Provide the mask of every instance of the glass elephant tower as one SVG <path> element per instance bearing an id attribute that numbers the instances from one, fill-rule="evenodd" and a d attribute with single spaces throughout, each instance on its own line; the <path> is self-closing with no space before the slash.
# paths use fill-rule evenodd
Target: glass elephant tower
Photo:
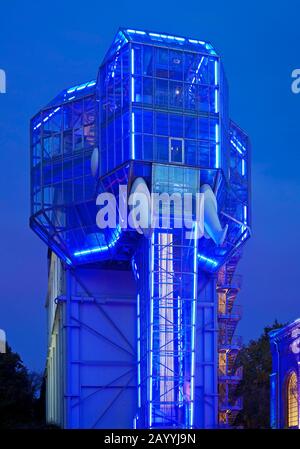
<path id="1" fill-rule="evenodd" d="M 220 58 L 210 43 L 188 38 L 137 30 L 120 29 L 102 63 L 97 79 L 64 90 L 31 120 L 31 227 L 48 246 L 49 285 L 46 304 L 48 319 L 47 390 L 47 420 L 66 428 L 204 428 L 231 427 L 242 404 L 234 398 L 234 389 L 242 373 L 233 368 L 241 342 L 234 334 L 241 312 L 233 303 L 241 285 L 234 273 L 244 244 L 250 235 L 250 147 L 248 137 L 228 116 L 227 84 Z M 96 196 L 102 192 L 113 193 L 118 200 L 119 185 L 127 185 L 129 192 L 137 179 L 141 179 L 151 193 L 203 193 L 210 206 L 205 214 L 205 237 L 186 239 L 183 230 L 170 225 L 168 229 L 155 229 L 148 237 L 118 223 L 115 228 L 100 230 L 96 223 L 97 211 Z"/>

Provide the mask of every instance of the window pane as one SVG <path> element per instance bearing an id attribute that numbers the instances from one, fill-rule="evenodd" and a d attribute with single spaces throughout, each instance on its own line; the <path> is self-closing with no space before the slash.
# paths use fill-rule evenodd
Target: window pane
<path id="1" fill-rule="evenodd" d="M 153 160 L 153 137 L 148 135 L 145 135 L 144 138 L 144 159 L 147 160 Z"/>
<path id="2" fill-rule="evenodd" d="M 175 80 L 182 80 L 183 78 L 183 52 L 171 51 L 170 50 L 169 57 L 169 78 Z"/>
<path id="3" fill-rule="evenodd" d="M 153 74 L 153 49 L 152 47 L 144 46 L 143 51 L 143 74 L 145 75 L 152 76 Z"/>
<path id="4" fill-rule="evenodd" d="M 168 138 L 161 137 L 157 137 L 156 140 L 157 158 L 160 161 L 168 161 L 169 157 L 168 156 Z"/>
<path id="5" fill-rule="evenodd" d="M 155 51 L 155 76 L 161 78 L 168 78 L 168 50 L 166 49 L 156 48 Z"/>
<path id="6" fill-rule="evenodd" d="M 156 80 L 156 90 L 155 94 L 156 98 L 155 103 L 160 106 L 167 107 L 168 107 L 168 81 L 166 80 Z"/>
<path id="7" fill-rule="evenodd" d="M 199 101 L 198 105 L 199 111 L 204 112 L 209 112 L 209 90 L 208 88 L 203 86 L 199 86 Z"/>
<path id="8" fill-rule="evenodd" d="M 141 160 L 142 158 L 142 135 L 138 134 L 137 136 L 135 133 L 134 137 L 135 141 L 135 158 Z"/>
<path id="9" fill-rule="evenodd" d="M 185 117 L 185 137 L 188 138 L 196 139 L 197 135 L 197 119 L 193 117 Z"/>
<path id="10" fill-rule="evenodd" d="M 142 110 L 136 109 L 134 110 L 135 122 L 135 132 L 140 133 L 142 132 Z"/>
<path id="11" fill-rule="evenodd" d="M 198 130 L 199 135 L 199 139 L 204 140 L 202 139 L 208 140 L 209 138 L 209 122 L 207 118 L 200 118 L 199 121 L 199 126 Z"/>
<path id="12" fill-rule="evenodd" d="M 195 141 L 193 141 L 185 140 L 185 159 L 187 164 L 192 165 L 197 165 L 198 161 L 197 160 L 197 145 Z"/>
<path id="13" fill-rule="evenodd" d="M 146 104 L 151 104 L 152 106 L 153 100 L 153 79 L 151 78 L 144 78 L 143 81 L 143 103 Z"/>
<path id="14" fill-rule="evenodd" d="M 183 83 L 174 81 L 170 81 L 169 85 L 170 87 L 170 91 L 169 95 L 170 99 L 169 105 L 170 103 L 170 107 L 175 108 L 181 109 L 183 106 Z"/>
<path id="15" fill-rule="evenodd" d="M 169 132 L 168 127 L 168 115 L 166 114 L 160 113 L 156 113 L 156 134 L 168 136 Z"/>
<path id="16" fill-rule="evenodd" d="M 209 146 L 208 142 L 200 142 L 199 151 L 199 165 L 204 168 L 208 168 L 209 166 L 210 155 L 209 154 Z"/>
<path id="17" fill-rule="evenodd" d="M 142 98 L 142 81 L 141 77 L 137 77 L 135 76 L 132 80 L 132 98 L 134 102 L 141 102 Z"/>
<path id="18" fill-rule="evenodd" d="M 170 114 L 170 135 L 176 137 L 183 137 L 183 117 L 182 115 Z"/>
<path id="19" fill-rule="evenodd" d="M 143 111 L 143 115 L 144 121 L 143 125 L 144 127 L 144 133 L 153 134 L 153 113 L 150 111 Z"/>
<path id="20" fill-rule="evenodd" d="M 141 74 L 142 70 L 142 51 L 141 47 L 135 47 L 131 50 L 133 50 L 134 57 L 134 61 L 133 72 L 135 75 L 140 74 Z"/>
<path id="21" fill-rule="evenodd" d="M 185 84 L 184 87 L 184 108 L 188 110 L 196 110 L 197 106 L 197 95 L 198 87 L 195 83 L 193 84 Z"/>

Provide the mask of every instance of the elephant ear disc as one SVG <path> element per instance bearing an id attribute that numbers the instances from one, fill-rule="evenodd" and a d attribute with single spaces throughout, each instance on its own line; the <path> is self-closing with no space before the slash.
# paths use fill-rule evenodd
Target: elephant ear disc
<path id="1" fill-rule="evenodd" d="M 91 158 L 91 172 L 93 177 L 98 178 L 99 174 L 99 149 L 96 147 L 95 147 L 92 153 Z"/>
<path id="2" fill-rule="evenodd" d="M 153 231 L 151 220 L 151 195 L 147 185 L 145 181 L 142 177 L 139 177 L 134 180 L 130 191 L 129 202 L 129 209 L 131 213 L 134 208 L 133 204 L 140 199 L 139 194 L 145 200 L 140 202 L 139 210 L 140 223 L 138 223 L 134 221 L 135 228 L 138 233 L 143 235 L 147 238 L 151 238 Z"/>
<path id="3" fill-rule="evenodd" d="M 210 238 L 214 241 L 216 245 L 221 246 L 224 242 L 227 234 L 228 228 L 228 224 L 222 229 L 218 214 L 218 207 L 216 198 L 214 192 L 208 184 L 201 185 L 200 191 L 204 196 L 204 229 L 206 238 Z"/>

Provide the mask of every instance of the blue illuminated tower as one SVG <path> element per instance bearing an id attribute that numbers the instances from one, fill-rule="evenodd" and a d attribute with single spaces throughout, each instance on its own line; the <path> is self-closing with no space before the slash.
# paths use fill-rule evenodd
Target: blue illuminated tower
<path id="1" fill-rule="evenodd" d="M 97 79 L 65 90 L 35 116 L 31 123 L 31 190 L 32 206 L 31 227 L 49 246 L 49 284 L 47 305 L 49 322 L 49 349 L 47 363 L 47 419 L 67 428 L 133 427 L 146 428 L 210 428 L 231 426 L 241 404 L 233 399 L 233 391 L 242 373 L 234 371 L 234 361 L 241 342 L 233 335 L 241 313 L 233 304 L 241 284 L 234 273 L 243 245 L 250 235 L 250 145 L 247 135 L 228 117 L 228 88 L 220 58 L 210 43 L 194 39 L 138 30 L 120 29 L 101 65 Z M 195 211 L 189 220 L 193 234 L 188 239 L 184 230 L 174 227 L 175 205 L 171 210 L 171 221 L 168 229 L 156 229 L 149 235 L 143 235 L 119 222 L 115 228 L 100 230 L 96 223 L 97 195 L 104 192 L 111 193 L 119 200 L 119 185 L 126 185 L 129 194 L 137 179 L 141 179 L 151 193 L 162 194 L 191 193 L 193 202 L 200 191 L 212 207 L 205 209 L 205 236 L 199 239 Z"/>

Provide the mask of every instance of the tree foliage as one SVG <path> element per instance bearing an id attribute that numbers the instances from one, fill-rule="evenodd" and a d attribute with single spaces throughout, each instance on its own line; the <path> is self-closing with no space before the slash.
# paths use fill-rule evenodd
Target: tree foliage
<path id="1" fill-rule="evenodd" d="M 44 408 L 41 403 L 39 392 L 41 387 L 42 377 L 36 373 L 30 373 L 24 365 L 19 355 L 11 350 L 8 345 L 6 354 L 0 354 L 0 429 L 38 427 L 43 424 L 44 416 Z"/>
<path id="2" fill-rule="evenodd" d="M 268 334 L 271 330 L 279 328 L 284 326 L 284 324 L 279 324 L 276 319 L 273 325 L 264 328 L 263 334 L 256 340 L 251 340 L 248 344 L 243 347 L 238 356 L 235 365 L 243 367 L 243 378 L 237 388 L 235 395 L 243 398 L 243 410 L 237 416 L 235 423 L 236 426 L 241 426 L 245 428 L 270 428 L 270 381 L 269 377 L 272 370 L 272 361 Z"/>

